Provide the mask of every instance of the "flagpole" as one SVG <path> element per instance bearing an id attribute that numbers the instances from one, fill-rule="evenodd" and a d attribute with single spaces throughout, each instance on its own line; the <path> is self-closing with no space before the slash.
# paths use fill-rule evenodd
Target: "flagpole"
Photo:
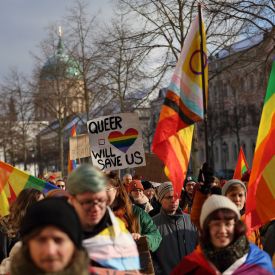
<path id="1" fill-rule="evenodd" d="M 201 63 L 202 83 L 203 100 L 204 120 L 204 124 L 205 142 L 206 162 L 209 163 L 208 140 L 208 134 L 207 119 L 207 115 L 206 96 L 205 79 L 204 66 L 204 57 L 205 53 L 203 51 L 203 37 L 202 24 L 201 5 L 202 4 L 198 3 L 199 21 L 199 28 L 201 40 L 200 43 L 200 57 Z M 205 62 L 207 62 L 207 58 L 206 60 Z"/>

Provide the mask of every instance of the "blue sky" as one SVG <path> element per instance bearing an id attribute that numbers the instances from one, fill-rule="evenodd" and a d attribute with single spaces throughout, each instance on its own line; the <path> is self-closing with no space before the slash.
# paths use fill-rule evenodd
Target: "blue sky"
<path id="1" fill-rule="evenodd" d="M 34 61 L 30 53 L 30 52 L 39 53 L 38 47 L 40 42 L 47 37 L 47 33 L 46 28 L 52 23 L 57 22 L 63 18 L 67 13 L 67 10 L 74 5 L 74 0 L 0 0 L 0 35 L 1 39 L 0 54 L 0 80 L 9 73 L 10 68 L 18 68 L 19 71 L 29 74 L 32 70 Z M 111 0 L 89 0 L 89 11 L 91 15 L 99 14 L 102 19 L 108 20 L 112 12 L 112 7 Z"/>

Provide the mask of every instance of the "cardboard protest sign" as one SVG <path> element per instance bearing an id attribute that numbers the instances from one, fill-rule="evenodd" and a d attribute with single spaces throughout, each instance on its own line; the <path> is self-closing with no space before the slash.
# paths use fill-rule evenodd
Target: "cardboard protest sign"
<path id="1" fill-rule="evenodd" d="M 145 157 L 143 145 L 142 135 L 139 123 L 138 114 L 134 113 L 120 113 L 122 114 L 111 115 L 98 118 L 87 122 L 87 126 L 90 139 L 90 146 L 93 165 L 98 167 L 102 170 L 106 170 L 107 171 L 140 166 L 145 166 Z"/>
<path id="2" fill-rule="evenodd" d="M 83 135 L 79 135 L 72 137 L 71 136 L 69 140 L 70 156 L 70 160 L 74 160 L 82 158 L 89 157 L 90 155 L 90 151 L 89 138 L 88 134 L 81 134 Z"/>

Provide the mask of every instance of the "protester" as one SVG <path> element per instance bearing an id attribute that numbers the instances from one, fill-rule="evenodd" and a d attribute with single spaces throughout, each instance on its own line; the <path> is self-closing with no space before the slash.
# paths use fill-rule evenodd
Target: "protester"
<path id="1" fill-rule="evenodd" d="M 124 187 L 117 178 L 109 178 L 108 185 L 107 192 L 108 190 L 109 203 L 116 216 L 123 220 L 127 228 L 132 234 L 133 238 L 137 240 L 142 236 L 146 236 L 149 248 L 152 252 L 156 251 L 162 239 L 160 233 L 157 228 L 152 219 L 146 212 L 139 207 L 132 204 Z"/>
<path id="2" fill-rule="evenodd" d="M 180 206 L 182 210 L 186 213 L 190 213 L 191 211 L 193 200 L 194 190 L 196 183 L 195 179 L 193 177 L 189 176 L 187 176 L 185 181 L 184 184 L 184 188 L 182 192 L 181 193 L 180 202 Z"/>
<path id="3" fill-rule="evenodd" d="M 221 187 L 220 181 L 219 178 L 218 178 L 215 176 L 213 176 L 212 179 L 211 183 L 210 181 L 211 187 L 211 188 L 217 186 L 217 187 Z"/>
<path id="4" fill-rule="evenodd" d="M 48 177 L 49 178 L 45 180 L 48 180 L 46 181 L 54 185 L 56 185 L 56 176 L 54 175 L 52 175 Z"/>
<path id="5" fill-rule="evenodd" d="M 193 205 L 191 213 L 191 219 L 194 224 L 199 228 L 199 219 L 202 207 L 203 204 L 208 197 L 211 193 L 211 178 L 213 177 L 212 173 L 212 169 L 205 163 L 203 167 L 200 172 L 201 178 L 200 184 L 197 189 L 194 196 Z M 245 218 L 244 214 L 245 212 L 245 205 L 247 192 L 246 185 L 241 180 L 235 179 L 231 179 L 224 184 L 222 188 L 222 195 L 227 197 L 234 202 L 239 210 L 243 221 Z M 262 248 L 261 238 L 259 230 L 255 230 L 250 233 L 248 237 L 249 241 L 256 244 L 260 248 Z"/>
<path id="6" fill-rule="evenodd" d="M 108 181 L 107 192 L 109 199 L 109 204 L 116 216 L 120 218 L 125 224 L 127 228 L 131 233 L 136 242 L 138 247 L 141 265 L 141 272 L 147 274 L 152 274 L 154 271 L 152 260 L 150 253 L 154 251 L 158 248 L 161 241 L 161 236 L 156 226 L 148 214 L 143 210 L 131 202 L 127 193 L 123 185 L 120 181 L 118 177 L 116 177 L 114 173 L 108 173 Z"/>
<path id="7" fill-rule="evenodd" d="M 263 227 L 262 231 L 263 241 L 263 248 L 270 256 L 273 262 L 273 266 L 275 267 L 275 219 L 274 219 Z"/>
<path id="8" fill-rule="evenodd" d="M 197 233 L 196 228 L 192 225 L 189 214 L 183 213 L 179 207 L 179 195 L 175 194 L 173 186 L 170 182 L 166 182 L 158 187 L 158 198 L 162 206 L 159 214 L 153 217 L 153 219 L 163 238 L 158 250 L 154 253 L 153 258 L 155 270 L 156 274 L 170 274 L 171 270 L 179 263 L 182 257 L 192 252 L 195 248 L 197 241 Z"/>
<path id="9" fill-rule="evenodd" d="M 152 210 L 147 213 L 152 217 L 159 213 L 160 211 L 161 205 L 158 201 L 155 195 L 155 189 L 153 185 L 150 181 L 143 180 L 142 182 L 141 180 L 144 189 L 143 194 L 148 198 L 149 202 L 153 208 Z"/>
<path id="10" fill-rule="evenodd" d="M 143 186 L 140 180 L 134 180 L 132 181 L 131 181 L 128 188 L 129 192 L 129 195 L 133 203 L 144 210 L 147 213 L 154 209 L 153 208 L 149 201 L 149 199 L 145 196 L 143 192 L 144 190 Z"/>
<path id="11" fill-rule="evenodd" d="M 56 179 L 55 185 L 59 188 L 63 190 L 67 189 L 66 188 L 65 181 L 62 179 L 58 179 L 57 181 Z"/>
<path id="12" fill-rule="evenodd" d="M 231 201 L 235 203 L 242 216 L 242 220 L 246 219 L 245 218 L 244 213 L 245 215 L 245 205 L 247 192 L 246 185 L 241 180 L 235 179 L 230 179 L 222 188 L 222 195 L 228 197 Z M 262 248 L 262 245 L 261 238 L 259 230 L 255 230 L 248 236 L 249 240 L 250 241 L 254 243 L 259 247 Z"/>
<path id="13" fill-rule="evenodd" d="M 83 245 L 87 250 L 93 265 L 120 270 L 135 270 L 140 268 L 138 252 L 136 245 L 131 235 L 126 229 L 124 224 L 120 219 L 116 218 L 114 214 L 107 205 L 106 177 L 97 169 L 88 164 L 82 164 L 70 173 L 67 182 L 67 190 L 70 194 L 69 200 L 74 207 L 79 216 L 84 236 Z"/>
<path id="14" fill-rule="evenodd" d="M 69 199 L 70 195 L 66 190 L 61 189 L 57 188 L 59 189 L 53 189 L 47 192 L 46 197 L 62 197 L 68 199 Z"/>
<path id="15" fill-rule="evenodd" d="M 246 237 L 244 224 L 240 219 L 240 214 L 236 205 L 229 198 L 219 195 L 212 195 L 207 199 L 203 205 L 200 217 L 200 245 L 195 251 L 183 258 L 176 268 L 173 270 L 172 275 L 188 274 L 206 275 L 227 274 L 241 274 L 245 275 L 250 274 L 273 274 L 272 266 L 270 258 L 266 253 L 253 244 L 249 243 Z"/>
<path id="16" fill-rule="evenodd" d="M 46 198 L 45 200 L 35 203 L 27 212 L 22 222 L 20 233 L 22 237 L 22 246 L 14 256 L 11 261 L 11 275 L 17 275 L 26 274 L 30 275 L 35 274 L 35 275 L 42 274 L 63 275 L 67 274 L 88 275 L 89 265 L 89 258 L 82 246 L 82 231 L 79 219 L 74 209 L 66 200 L 58 198 Z"/>
<path id="17" fill-rule="evenodd" d="M 128 173 L 124 175 L 123 178 L 123 184 L 127 192 L 129 192 L 129 185 L 132 180 L 132 175 Z"/>
<path id="18" fill-rule="evenodd" d="M 23 189 L 18 195 L 16 199 L 12 204 L 10 208 L 10 214 L 0 219 L 0 261 L 8 257 L 11 250 L 15 243 L 20 240 L 20 235 L 19 230 L 21 226 L 22 220 L 26 213 L 28 208 L 36 202 L 44 198 L 44 196 L 42 192 L 36 189 L 30 188 L 26 189 Z"/>
<path id="19" fill-rule="evenodd" d="M 245 183 L 246 187 L 248 183 L 250 178 L 251 172 L 250 168 L 249 170 L 248 170 L 242 175 L 241 180 L 241 181 Z"/>

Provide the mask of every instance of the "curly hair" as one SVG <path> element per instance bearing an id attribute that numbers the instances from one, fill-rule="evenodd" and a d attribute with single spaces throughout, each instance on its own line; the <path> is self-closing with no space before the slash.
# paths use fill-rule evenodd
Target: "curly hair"
<path id="1" fill-rule="evenodd" d="M 12 238 L 16 236 L 18 233 L 21 226 L 21 223 L 29 207 L 39 200 L 39 199 L 42 195 L 44 198 L 44 194 L 40 191 L 36 189 L 32 188 L 28 188 L 22 190 L 17 197 L 15 201 L 11 204 L 10 209 L 10 213 L 7 218 L 7 233 L 8 237 Z"/>

